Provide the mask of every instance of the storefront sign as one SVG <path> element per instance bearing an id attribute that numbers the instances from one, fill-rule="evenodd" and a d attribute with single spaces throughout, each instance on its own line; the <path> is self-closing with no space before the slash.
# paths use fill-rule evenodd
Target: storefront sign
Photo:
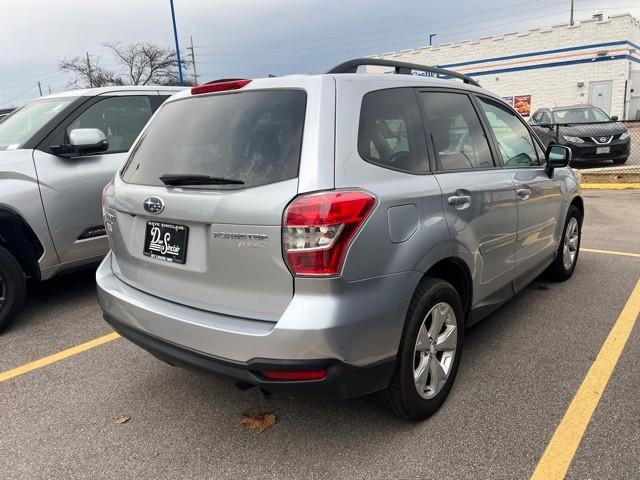
<path id="1" fill-rule="evenodd" d="M 531 95 L 523 95 L 519 96 L 514 96 L 514 107 L 519 114 L 524 117 L 529 117 L 531 110 Z"/>

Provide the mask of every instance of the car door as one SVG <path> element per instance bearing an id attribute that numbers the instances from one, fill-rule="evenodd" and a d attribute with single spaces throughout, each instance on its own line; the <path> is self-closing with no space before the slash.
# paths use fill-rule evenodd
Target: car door
<path id="1" fill-rule="evenodd" d="M 475 305 L 494 294 L 511 295 L 511 282 L 514 276 L 517 211 L 514 185 L 511 177 L 494 160 L 492 148 L 470 96 L 465 91 L 421 90 L 420 96 L 426 133 L 434 161 L 432 168 L 443 193 L 443 206 L 451 237 L 473 257 L 472 271 L 475 277 L 474 286 Z"/>
<path id="2" fill-rule="evenodd" d="M 49 228 L 59 258 L 62 263 L 78 261 L 94 257 L 99 258 L 109 250 L 102 220 L 101 203 L 101 189 L 112 179 L 117 169 L 126 159 L 127 151 L 152 114 L 154 104 L 147 93 L 131 92 L 112 96 L 97 96 L 84 104 L 57 127 L 34 151 L 34 159 L 41 191 L 41 196 Z M 67 158 L 55 155 L 49 146 L 68 143 L 69 133 L 75 128 L 97 128 L 103 131 L 109 143 L 108 149 L 97 154 Z"/>
<path id="3" fill-rule="evenodd" d="M 520 286 L 527 283 L 543 268 L 549 263 L 556 251 L 560 218 L 562 207 L 562 176 L 557 175 L 550 177 L 545 167 L 544 155 L 540 146 L 532 133 L 518 114 L 507 106 L 497 100 L 477 95 L 478 103 L 495 141 L 500 158 L 506 172 L 511 176 L 516 188 L 517 208 L 516 277 Z"/>

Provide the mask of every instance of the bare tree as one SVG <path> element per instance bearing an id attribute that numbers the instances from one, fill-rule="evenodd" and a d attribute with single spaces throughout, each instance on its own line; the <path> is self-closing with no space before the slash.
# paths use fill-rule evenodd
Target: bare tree
<path id="1" fill-rule="evenodd" d="M 124 80 L 125 84 L 138 85 L 180 85 L 175 50 L 146 42 L 137 42 L 125 45 L 116 42 L 103 44 L 113 52 L 116 58 L 126 71 Z M 181 61 L 184 70 L 188 68 L 188 62 Z"/>
<path id="2" fill-rule="evenodd" d="M 59 69 L 75 75 L 75 78 L 68 83 L 68 86 L 74 88 L 86 88 L 119 85 L 123 85 L 122 79 L 115 73 L 100 66 L 100 58 L 86 54 L 86 57 L 75 57 L 71 59 L 64 59 L 59 62 Z"/>
<path id="3" fill-rule="evenodd" d="M 73 88 L 83 88 L 122 85 L 180 85 L 176 56 L 174 50 L 146 42 L 138 42 L 125 45 L 116 42 L 103 45 L 112 51 L 118 64 L 122 66 L 123 73 L 118 73 L 120 69 L 110 70 L 100 66 L 100 57 L 91 56 L 87 53 L 86 57 L 76 57 L 60 61 L 59 66 L 60 70 L 73 74 L 75 78 L 67 85 Z M 188 68 L 189 62 L 181 61 L 184 71 Z"/>

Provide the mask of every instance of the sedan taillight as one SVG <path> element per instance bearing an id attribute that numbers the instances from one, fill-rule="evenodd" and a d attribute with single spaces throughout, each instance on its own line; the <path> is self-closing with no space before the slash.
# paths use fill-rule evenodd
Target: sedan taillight
<path id="1" fill-rule="evenodd" d="M 376 202 L 376 198 L 368 193 L 360 191 L 333 191 L 299 196 L 287 207 L 284 216 L 284 230 L 283 234 L 284 252 L 288 266 L 294 275 L 309 276 L 331 276 L 339 274 L 350 242 L 371 213 Z"/>

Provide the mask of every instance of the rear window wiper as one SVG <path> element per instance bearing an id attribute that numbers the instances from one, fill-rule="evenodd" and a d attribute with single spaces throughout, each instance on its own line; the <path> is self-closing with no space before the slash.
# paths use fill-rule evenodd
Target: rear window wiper
<path id="1" fill-rule="evenodd" d="M 158 178 L 167 186 L 184 186 L 207 185 L 245 185 L 244 181 L 236 179 L 197 174 L 163 174 Z"/>

